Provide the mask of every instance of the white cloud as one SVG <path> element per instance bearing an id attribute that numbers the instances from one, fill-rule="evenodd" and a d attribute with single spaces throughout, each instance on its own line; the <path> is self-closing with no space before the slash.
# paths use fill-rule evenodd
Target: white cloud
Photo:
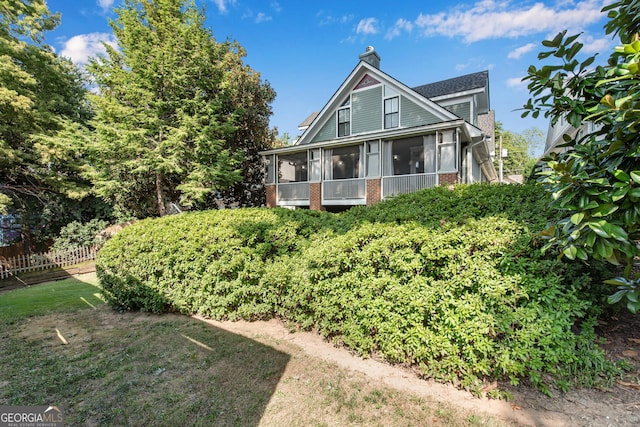
<path id="1" fill-rule="evenodd" d="M 97 0 L 97 4 L 105 11 L 111 8 L 114 2 L 114 0 Z"/>
<path id="2" fill-rule="evenodd" d="M 271 8 L 276 12 L 280 13 L 282 9 L 280 3 L 276 1 L 272 1 L 270 4 Z"/>
<path id="3" fill-rule="evenodd" d="M 319 20 L 318 25 L 323 26 L 335 24 L 346 24 L 350 22 L 354 19 L 354 15 L 349 15 L 335 16 L 328 12 L 321 10 L 315 15 Z"/>
<path id="4" fill-rule="evenodd" d="M 359 34 L 378 34 L 377 24 L 378 22 L 376 18 L 371 17 L 369 18 L 363 19 L 357 24 L 356 33 Z"/>
<path id="5" fill-rule="evenodd" d="M 272 20 L 272 17 L 262 12 L 260 12 L 256 15 L 255 22 L 258 23 L 267 22 Z"/>
<path id="6" fill-rule="evenodd" d="M 103 42 L 115 47 L 116 43 L 113 35 L 106 33 L 92 33 L 88 34 L 75 35 L 64 43 L 64 47 L 60 54 L 62 57 L 66 57 L 76 64 L 83 65 L 87 63 L 89 58 L 98 55 L 105 55 L 106 51 Z"/>
<path id="7" fill-rule="evenodd" d="M 413 29 L 413 23 L 404 19 L 400 18 L 396 22 L 392 28 L 388 30 L 385 36 L 385 39 L 390 40 L 401 35 L 402 32 L 411 32 Z"/>
<path id="8" fill-rule="evenodd" d="M 596 39 L 591 36 L 587 36 L 583 39 L 579 39 L 580 42 L 584 44 L 582 52 L 590 54 L 597 53 L 603 53 L 608 54 L 613 46 L 613 42 L 611 38 L 602 38 Z"/>
<path id="9" fill-rule="evenodd" d="M 522 77 L 517 77 L 515 78 L 511 78 L 507 79 L 506 83 L 508 87 L 515 88 L 521 88 L 526 87 L 527 83 L 522 81 Z"/>
<path id="10" fill-rule="evenodd" d="M 445 12 L 434 14 L 420 14 L 414 23 L 427 36 L 433 36 L 462 37 L 465 42 L 470 43 L 487 39 L 506 38 L 512 38 L 545 32 L 558 31 L 565 29 L 576 31 L 603 18 L 603 14 L 600 11 L 603 5 L 602 0 L 588 0 L 575 3 L 564 3 L 548 6 L 540 2 L 527 6 L 521 6 L 516 2 L 508 1 L 483 0 L 475 3 L 472 7 L 457 7 Z"/>
<path id="11" fill-rule="evenodd" d="M 532 43 L 528 43 L 528 44 L 519 47 L 512 51 L 508 53 L 507 57 L 511 59 L 517 59 L 519 58 L 526 53 L 530 52 L 532 50 L 536 47 L 536 44 Z"/>
<path id="12" fill-rule="evenodd" d="M 228 6 L 230 5 L 234 5 L 236 2 L 236 0 L 212 0 L 213 2 L 217 7 L 220 13 L 224 13 L 223 14 L 228 12 Z"/>

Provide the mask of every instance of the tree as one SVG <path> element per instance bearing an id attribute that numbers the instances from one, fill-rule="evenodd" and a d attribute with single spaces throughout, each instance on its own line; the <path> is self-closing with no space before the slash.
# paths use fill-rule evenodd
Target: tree
<path id="1" fill-rule="evenodd" d="M 534 128 L 528 129 L 521 133 L 503 130 L 502 122 L 496 122 L 496 141 L 502 136 L 502 149 L 507 151 L 507 156 L 503 158 L 503 173 L 506 175 L 519 175 L 528 176 L 533 168 L 536 161 L 535 152 L 540 146 L 542 141 L 543 133 L 540 129 Z M 498 169 L 499 158 L 496 156 L 494 162 L 494 166 Z M 495 148 L 498 149 L 497 143 Z"/>
<path id="2" fill-rule="evenodd" d="M 237 192 L 251 191 L 253 182 L 261 182 L 262 172 L 257 152 L 269 146 L 268 119 L 271 113 L 270 105 L 275 95 L 269 85 L 260 81 L 260 75 L 241 62 L 246 53 L 238 43 L 228 41 L 218 44 L 209 30 L 204 29 L 204 12 L 197 9 L 192 0 L 125 0 L 123 8 L 117 10 L 117 20 L 109 22 L 117 39 L 118 49 L 106 45 L 108 56 L 93 59 L 88 67 L 95 80 L 100 93 L 90 98 L 96 112 L 95 121 L 96 135 L 89 147 L 94 168 L 91 175 L 97 194 L 114 201 L 122 210 L 131 212 L 138 216 L 165 215 L 168 202 L 177 202 L 186 206 L 209 207 L 220 191 Z"/>
<path id="3" fill-rule="evenodd" d="M 83 198 L 88 193 L 89 183 L 81 177 L 83 166 L 80 149 L 69 135 L 79 133 L 91 114 L 86 102 L 85 80 L 79 70 L 68 61 L 55 55 L 49 46 L 43 43 L 44 32 L 54 29 L 59 21 L 59 16 L 50 13 L 44 0 L 0 0 L 0 212 L 7 212 L 9 205 L 17 212 L 23 225 L 22 233 L 26 248 L 31 246 L 32 232 L 50 233 L 51 222 L 44 221 L 44 213 L 54 204 L 62 204 Z"/>
<path id="4" fill-rule="evenodd" d="M 638 133 L 640 125 L 640 3 L 633 0 L 621 0 L 604 7 L 602 12 L 607 12 L 609 20 L 605 26 L 605 32 L 619 37 L 620 45 L 611 52 L 606 64 L 593 67 L 597 56 L 590 56 L 580 62 L 577 58 L 583 46 L 579 41 L 579 35 L 567 36 L 566 31 L 542 43 L 548 50 L 537 55 L 542 60 L 557 58 L 560 62 L 540 67 L 530 66 L 526 79 L 532 96 L 524 107 L 523 117 L 529 114 L 536 117 L 543 113 L 554 124 L 563 117 L 577 129 L 582 123 L 591 121 L 597 125 L 595 130 L 573 138 L 565 135 L 566 151 L 546 159 L 547 170 L 541 174 L 541 180 L 553 197 L 552 205 L 566 213 L 564 218 L 544 232 L 549 241 L 545 248 L 557 247 L 561 255 L 573 260 L 601 259 L 624 267 L 623 275 L 606 282 L 619 288 L 608 300 L 613 304 L 624 299 L 629 310 L 635 314 L 640 308 L 640 281 L 638 275 L 633 273 L 633 264 L 640 251 L 638 244 L 640 237 L 640 138 Z"/>

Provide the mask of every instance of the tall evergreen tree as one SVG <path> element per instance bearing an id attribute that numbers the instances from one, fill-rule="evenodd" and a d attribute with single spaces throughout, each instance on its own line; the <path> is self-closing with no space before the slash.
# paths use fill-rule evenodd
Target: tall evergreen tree
<path id="1" fill-rule="evenodd" d="M 90 150 L 93 169 L 92 177 L 97 193 L 116 202 L 118 206 L 138 216 L 165 215 L 168 202 L 202 206 L 216 194 L 242 182 L 251 168 L 252 154 L 269 142 L 268 119 L 271 113 L 270 104 L 275 96 L 269 85 L 261 82 L 259 75 L 241 62 L 245 52 L 239 44 L 229 41 L 218 43 L 210 31 L 204 28 L 204 12 L 196 8 L 193 0 L 125 0 L 123 8 L 117 10 L 117 18 L 110 23 L 117 40 L 118 48 L 106 46 L 108 56 L 91 60 L 88 68 L 95 78 L 99 91 L 91 100 L 96 112 L 94 123 L 96 134 Z"/>

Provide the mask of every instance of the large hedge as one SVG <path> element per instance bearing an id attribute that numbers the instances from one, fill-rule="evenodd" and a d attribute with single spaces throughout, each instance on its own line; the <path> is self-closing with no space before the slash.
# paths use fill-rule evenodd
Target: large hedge
<path id="1" fill-rule="evenodd" d="M 357 208 L 340 215 L 309 211 L 276 209 L 244 209 L 190 213 L 135 223 L 106 243 L 97 260 L 98 273 L 107 299 L 115 308 L 195 313 L 218 319 L 253 319 L 279 317 L 297 328 L 313 328 L 361 354 L 379 356 L 391 362 L 415 365 L 423 375 L 474 389 L 487 379 L 509 379 L 514 384 L 524 377 L 547 393 L 552 385 L 566 390 L 571 384 L 588 385 L 615 372 L 595 343 L 594 324 L 600 308 L 600 296 L 594 283 L 598 272 L 579 264 L 568 265 L 540 253 L 536 235 L 555 214 L 548 206 L 545 193 L 535 185 L 516 186 L 472 185 L 449 189 L 441 187 L 399 197 L 370 208 Z"/>

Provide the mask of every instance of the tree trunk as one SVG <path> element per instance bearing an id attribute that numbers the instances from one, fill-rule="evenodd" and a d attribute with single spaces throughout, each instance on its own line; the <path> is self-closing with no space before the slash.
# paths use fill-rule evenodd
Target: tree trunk
<path id="1" fill-rule="evenodd" d="M 163 188 L 163 179 L 162 174 L 156 172 L 156 188 L 157 204 L 159 216 L 166 216 L 166 206 L 164 193 Z"/>

